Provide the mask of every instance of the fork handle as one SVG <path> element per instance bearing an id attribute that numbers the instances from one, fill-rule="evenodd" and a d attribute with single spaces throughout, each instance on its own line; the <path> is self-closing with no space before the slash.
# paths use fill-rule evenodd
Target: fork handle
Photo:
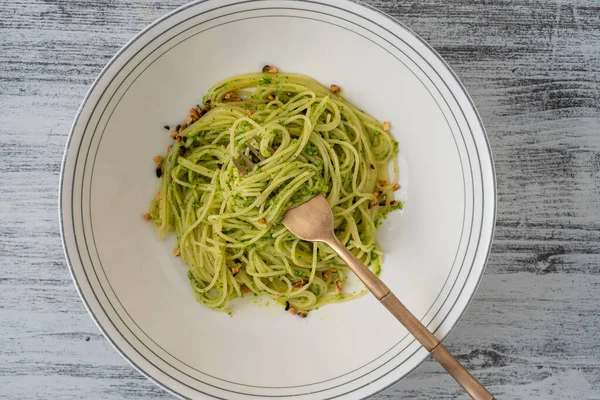
<path id="1" fill-rule="evenodd" d="M 391 292 L 379 300 L 412 334 L 463 388 L 474 400 L 494 400 L 493 395 L 475 378 L 467 371 L 464 367 L 432 333 L 412 314 L 392 292 Z"/>
<path id="2" fill-rule="evenodd" d="M 460 363 L 447 349 L 402 303 L 381 280 L 342 244 L 334 234 L 333 237 L 325 241 L 335 251 L 372 293 L 405 327 L 463 388 L 474 400 L 494 400 L 492 394 L 463 367 Z"/>

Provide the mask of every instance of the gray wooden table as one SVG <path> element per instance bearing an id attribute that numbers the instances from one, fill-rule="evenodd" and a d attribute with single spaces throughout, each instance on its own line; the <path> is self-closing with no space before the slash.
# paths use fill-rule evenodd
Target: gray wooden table
<path id="1" fill-rule="evenodd" d="M 388 1 L 372 0 L 368 3 L 383 9 L 411 27 L 445 57 L 470 91 L 487 127 L 497 167 L 499 211 L 495 243 L 485 277 L 470 308 L 446 344 L 501 399 L 600 399 L 600 0 L 402 0 Z M 57 192 L 60 163 L 70 125 L 83 96 L 102 66 L 131 36 L 159 16 L 183 4 L 185 0 L 0 0 L 0 399 L 167 399 L 171 397 L 132 369 L 104 339 L 81 304 L 65 264 L 58 230 Z M 374 397 L 379 400 L 396 398 L 441 399 L 465 398 L 458 387 L 434 361 L 427 361 L 408 377 Z"/>

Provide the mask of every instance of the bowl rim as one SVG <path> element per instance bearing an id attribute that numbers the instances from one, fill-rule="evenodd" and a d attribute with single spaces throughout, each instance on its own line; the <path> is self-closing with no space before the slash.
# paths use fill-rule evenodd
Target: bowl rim
<path id="1" fill-rule="evenodd" d="M 153 28 L 177 14 L 202 3 L 210 3 L 216 0 L 194 0 L 167 13 L 150 23 L 125 43 L 110 59 L 99 73 L 87 91 L 77 111 L 68 135 L 62 160 L 59 179 L 58 202 L 58 212 L 61 241 L 68 268 L 78 294 L 88 313 L 102 334 L 117 352 L 134 368 L 153 383 L 170 393 L 180 398 L 188 398 L 156 379 L 136 364 L 118 345 L 102 326 L 100 322 L 93 312 L 85 297 L 77 279 L 69 256 L 63 218 L 63 190 L 67 160 L 76 128 L 82 113 L 88 104 L 89 99 L 103 77 L 124 52 Z M 489 239 L 484 241 L 486 249 L 480 252 L 484 254 L 481 271 L 470 295 L 455 321 L 447 328 L 447 332 L 440 338 L 440 342 L 444 342 L 456 327 L 465 314 L 473 300 L 485 273 L 494 242 L 498 208 L 497 183 L 496 169 L 488 135 L 479 112 L 472 98 L 455 72 L 436 50 L 410 28 L 402 22 L 385 12 L 360 0 L 336 0 L 336 2 L 358 5 L 378 14 L 404 30 L 412 36 L 430 52 L 445 68 L 458 86 L 475 117 L 478 127 L 481 131 L 484 144 L 488 154 L 491 179 L 487 184 L 491 186 L 492 194 L 487 201 L 491 203 L 491 221 Z M 400 378 L 371 393 L 368 398 L 385 390 L 408 375 L 424 362 L 428 357 L 423 357 Z M 319 5 L 332 6 L 325 0 L 279 0 L 291 4 L 299 2 Z M 270 0 L 233 0 L 232 4 L 260 2 Z M 202 394 L 211 398 L 219 398 L 203 391 Z"/>

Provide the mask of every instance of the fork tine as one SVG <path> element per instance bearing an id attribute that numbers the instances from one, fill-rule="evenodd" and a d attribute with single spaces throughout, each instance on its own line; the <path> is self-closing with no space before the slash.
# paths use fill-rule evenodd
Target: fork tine
<path id="1" fill-rule="evenodd" d="M 261 139 L 257 135 L 254 135 L 253 137 L 260 145 Z M 271 146 L 268 146 L 269 151 L 272 153 L 276 152 L 275 151 Z"/>
<path id="2" fill-rule="evenodd" d="M 262 155 L 259 150 L 252 146 L 250 143 L 246 142 L 247 149 L 248 148 L 260 161 L 264 161 L 265 158 Z"/>
<path id="3" fill-rule="evenodd" d="M 239 151 L 239 154 L 246 164 L 250 169 L 254 169 L 255 168 L 255 164 L 241 151 Z"/>
<path id="4" fill-rule="evenodd" d="M 239 160 L 232 156 L 232 161 L 235 167 L 244 175 L 248 175 L 248 169 L 254 169 L 255 165 L 252 161 L 243 151 L 239 151 L 238 153 L 241 158 L 241 161 L 247 165 L 244 166 Z M 260 161 L 264 161 L 265 157 L 260 153 L 260 150 L 255 147 L 248 142 L 246 142 L 245 145 Z M 252 137 L 260 144 L 261 139 L 256 135 Z M 275 150 L 270 146 L 268 146 L 269 151 L 274 154 Z"/>
<path id="5" fill-rule="evenodd" d="M 235 157 L 232 157 L 232 161 L 235 167 L 239 170 L 242 175 L 247 175 L 247 171 L 238 161 Z"/>

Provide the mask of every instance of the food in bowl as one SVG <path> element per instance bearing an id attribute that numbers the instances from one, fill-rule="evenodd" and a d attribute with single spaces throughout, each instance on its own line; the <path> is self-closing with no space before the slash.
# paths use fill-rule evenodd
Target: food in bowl
<path id="1" fill-rule="evenodd" d="M 350 300 L 363 295 L 365 290 L 343 293 L 349 268 L 324 244 L 303 242 L 288 231 L 281 223 L 285 211 L 319 194 L 326 197 L 334 213 L 336 234 L 342 243 L 378 275 L 381 267 L 382 252 L 375 236 L 376 229 L 389 212 L 402 208 L 402 203 L 394 199 L 394 193 L 398 188 L 398 144 L 391 135 L 389 122 L 381 123 L 345 100 L 340 94 L 340 87 L 333 85 L 328 89 L 309 77 L 298 74 L 279 73 L 278 68 L 266 65 L 262 72 L 236 76 L 217 83 L 209 89 L 203 100 L 204 106 L 193 107 L 184 124 L 179 125 L 170 133 L 174 142 L 165 156 L 156 156 L 156 173 L 160 180 L 159 189 L 145 218 L 151 221 L 162 237 L 172 231 L 177 233 L 177 248 L 173 251 L 189 268 L 188 276 L 196 299 L 210 308 L 231 312 L 230 301 L 247 293 L 264 294 L 283 304 L 288 312 L 302 317 L 326 304 Z M 388 174 L 390 162 L 393 166 L 393 177 Z"/>

